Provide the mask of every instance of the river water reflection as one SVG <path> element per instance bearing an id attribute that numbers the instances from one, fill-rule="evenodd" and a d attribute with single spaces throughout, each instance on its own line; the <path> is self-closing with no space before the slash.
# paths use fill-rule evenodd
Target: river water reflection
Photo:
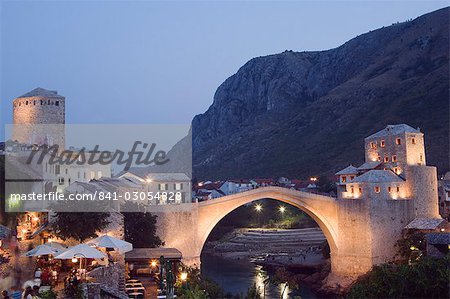
<path id="1" fill-rule="evenodd" d="M 201 267 L 202 275 L 217 282 L 223 289 L 226 293 L 246 295 L 248 289 L 255 283 L 262 295 L 265 289 L 265 299 L 278 299 L 283 294 L 281 298 L 285 299 L 292 298 L 298 298 L 299 295 L 301 299 L 310 298 L 317 298 L 311 290 L 303 286 L 299 291 L 293 291 L 283 285 L 268 285 L 264 287 L 264 273 L 261 269 L 261 267 L 252 263 L 245 259 L 237 260 L 231 260 L 205 253 L 203 253 L 201 257 Z"/>

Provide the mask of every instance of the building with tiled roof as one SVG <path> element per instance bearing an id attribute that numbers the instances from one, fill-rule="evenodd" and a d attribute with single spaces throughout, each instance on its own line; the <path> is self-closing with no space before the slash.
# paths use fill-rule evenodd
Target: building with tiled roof
<path id="1" fill-rule="evenodd" d="M 415 176 L 411 173 L 421 169 L 415 166 L 426 166 L 423 134 L 419 130 L 405 124 L 400 124 L 396 125 L 388 125 L 383 129 L 365 138 L 365 162 L 357 168 L 351 165 L 336 173 L 339 178 L 338 187 L 338 195 L 344 198 L 365 198 L 363 197 L 394 199 L 407 199 L 413 197 L 415 190 L 412 186 L 413 177 L 408 182 L 408 176 Z"/>

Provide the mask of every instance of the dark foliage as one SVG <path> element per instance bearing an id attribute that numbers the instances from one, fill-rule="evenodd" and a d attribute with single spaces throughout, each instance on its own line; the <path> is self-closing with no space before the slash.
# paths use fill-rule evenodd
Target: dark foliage
<path id="1" fill-rule="evenodd" d="M 357 281 L 348 294 L 348 298 L 449 298 L 450 257 L 448 256 L 441 259 L 426 257 L 411 265 L 403 264 L 399 265 L 391 264 L 386 264 L 378 266 Z"/>
<path id="2" fill-rule="evenodd" d="M 123 213 L 124 219 L 125 240 L 133 244 L 134 248 L 151 248 L 158 247 L 164 245 L 162 241 L 156 234 L 156 230 L 157 216 L 150 213 L 142 211 L 143 212 L 127 212 Z"/>

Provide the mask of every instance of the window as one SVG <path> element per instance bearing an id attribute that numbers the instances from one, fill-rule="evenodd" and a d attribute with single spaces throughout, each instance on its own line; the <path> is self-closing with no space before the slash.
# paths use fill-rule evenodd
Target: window
<path id="1" fill-rule="evenodd" d="M 36 105 L 36 101 L 33 101 L 33 105 Z"/>
<path id="2" fill-rule="evenodd" d="M 77 177 L 79 180 L 80 176 L 80 171 L 78 171 Z"/>
<path id="3" fill-rule="evenodd" d="M 183 184 L 181 183 L 175 183 L 174 185 L 174 189 L 177 190 L 182 190 L 183 188 Z"/>
<path id="4" fill-rule="evenodd" d="M 59 101 L 56 101 L 55 104 L 57 106 L 59 106 Z"/>
<path id="5" fill-rule="evenodd" d="M 400 138 L 396 138 L 396 143 L 397 145 L 401 145 L 401 139 Z"/>
<path id="6" fill-rule="evenodd" d="M 423 154 L 420 154 L 419 159 L 422 163 L 423 161 Z"/>
<path id="7" fill-rule="evenodd" d="M 93 179 L 95 179 L 95 173 L 96 172 L 92 171 L 90 173 L 90 177 L 91 181 Z"/>
<path id="8" fill-rule="evenodd" d="M 168 189 L 168 184 L 159 184 L 158 186 L 159 190 L 163 191 L 167 191 Z"/>
<path id="9" fill-rule="evenodd" d="M 356 176 L 350 176 L 350 180 L 353 180 L 355 177 Z"/>
<path id="10" fill-rule="evenodd" d="M 346 176 L 342 176 L 342 181 L 344 184 L 347 180 Z"/>
<path id="11" fill-rule="evenodd" d="M 397 175 L 399 172 L 398 168 L 396 167 L 395 166 L 394 171 Z"/>
<path id="12" fill-rule="evenodd" d="M 351 189 L 351 193 L 354 194 L 354 187 L 352 185 Z"/>
<path id="13" fill-rule="evenodd" d="M 385 140 L 381 140 L 380 145 L 380 147 L 385 147 Z"/>
<path id="14" fill-rule="evenodd" d="M 360 186 L 359 191 L 360 195 L 362 192 L 362 188 Z"/>
<path id="15" fill-rule="evenodd" d="M 26 105 L 28 105 L 28 101 L 26 101 Z"/>
<path id="16" fill-rule="evenodd" d="M 391 189 L 393 188 L 389 187 L 388 186 L 388 191 L 390 194 L 392 190 Z"/>
<path id="17" fill-rule="evenodd" d="M 66 167 L 65 171 L 65 174 L 68 174 L 68 169 Z"/>
<path id="18" fill-rule="evenodd" d="M 100 178 L 102 177 L 102 171 L 97 171 L 97 177 Z"/>
<path id="19" fill-rule="evenodd" d="M 375 193 L 380 193 L 380 187 L 379 186 L 375 186 L 374 189 Z"/>
<path id="20" fill-rule="evenodd" d="M 397 157 L 398 156 L 394 155 L 392 157 L 392 162 L 397 162 Z"/>
<path id="21" fill-rule="evenodd" d="M 389 162 L 389 158 L 387 155 L 384 159 L 385 164 L 386 163 Z"/>
<path id="22" fill-rule="evenodd" d="M 412 144 L 416 144 L 416 142 L 415 138 L 412 138 L 411 140 Z"/>
<path id="23" fill-rule="evenodd" d="M 376 144 L 374 142 L 370 142 L 370 148 L 375 149 L 376 148 Z"/>
<path id="24" fill-rule="evenodd" d="M 43 105 L 43 100 L 40 100 L 40 104 Z"/>
<path id="25" fill-rule="evenodd" d="M 397 187 L 396 190 L 398 192 L 400 192 L 400 187 Z"/>
<path id="26" fill-rule="evenodd" d="M 377 160 L 380 161 L 381 161 L 381 156 L 378 156 Z"/>
<path id="27" fill-rule="evenodd" d="M 50 100 L 47 101 L 48 105 L 52 104 L 51 103 Z"/>

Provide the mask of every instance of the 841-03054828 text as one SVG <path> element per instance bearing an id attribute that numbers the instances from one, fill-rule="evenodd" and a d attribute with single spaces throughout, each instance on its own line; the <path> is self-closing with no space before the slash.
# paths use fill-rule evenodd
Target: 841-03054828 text
<path id="1" fill-rule="evenodd" d="M 106 192 L 96 191 L 93 193 L 61 193 L 57 192 L 39 193 L 31 192 L 33 193 L 18 193 L 10 195 L 10 200 L 25 201 L 63 201 L 67 200 L 74 201 L 93 201 L 97 200 L 102 201 L 116 201 L 120 200 L 133 201 L 146 201 L 169 202 L 181 202 L 184 194 L 181 192 L 161 192 L 143 191 L 117 192 Z"/>

